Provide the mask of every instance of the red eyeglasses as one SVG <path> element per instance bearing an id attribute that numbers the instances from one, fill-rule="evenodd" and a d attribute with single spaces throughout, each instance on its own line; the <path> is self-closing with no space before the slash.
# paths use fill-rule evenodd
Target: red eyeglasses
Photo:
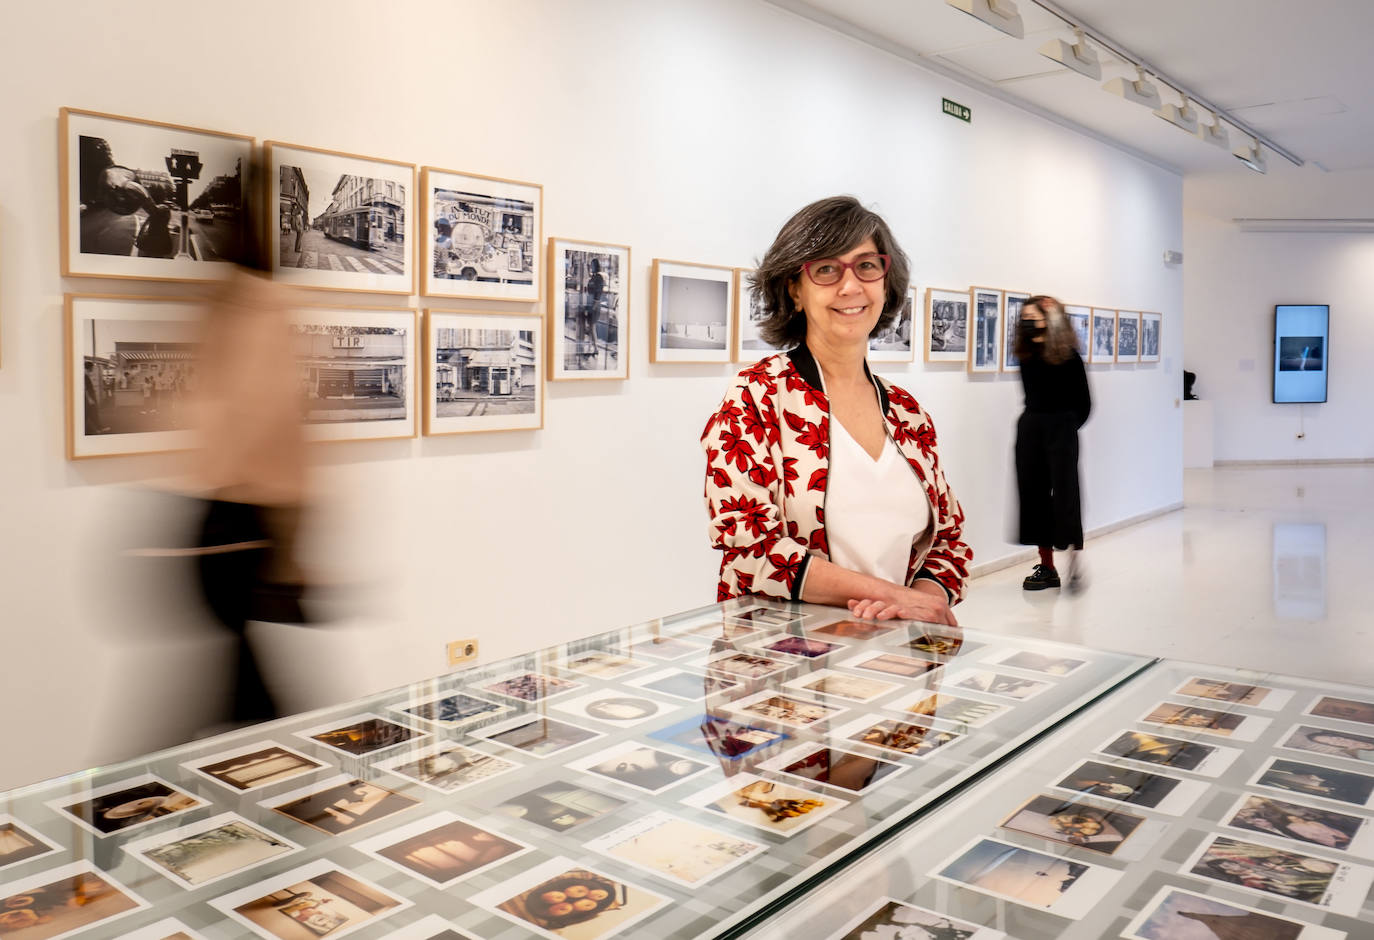
<path id="1" fill-rule="evenodd" d="M 803 264 L 802 269 L 813 283 L 819 286 L 831 286 L 841 281 L 846 270 L 852 270 L 859 281 L 872 282 L 880 280 L 885 276 L 890 266 L 890 258 L 887 254 L 869 253 L 856 258 L 851 262 L 844 262 L 834 258 L 817 259 Z"/>

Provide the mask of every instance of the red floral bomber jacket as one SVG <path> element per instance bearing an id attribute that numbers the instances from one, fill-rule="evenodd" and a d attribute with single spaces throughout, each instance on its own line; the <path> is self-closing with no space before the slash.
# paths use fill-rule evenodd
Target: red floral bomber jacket
<path id="1" fill-rule="evenodd" d="M 771 356 L 741 371 L 718 410 L 707 423 L 701 439 L 706 456 L 705 493 L 712 543 L 723 553 L 717 600 L 752 594 L 799 601 L 811 557 L 828 558 L 825 513 L 830 436 L 829 407 L 817 365 L 805 345 L 786 353 Z M 939 466 L 934 425 L 910 393 L 868 373 L 879 395 L 889 434 L 925 489 L 931 506 L 933 524 L 913 540 L 906 584 L 921 578 L 934 580 L 947 591 L 951 604 L 961 600 L 972 550 L 960 539 L 964 515 Z"/>

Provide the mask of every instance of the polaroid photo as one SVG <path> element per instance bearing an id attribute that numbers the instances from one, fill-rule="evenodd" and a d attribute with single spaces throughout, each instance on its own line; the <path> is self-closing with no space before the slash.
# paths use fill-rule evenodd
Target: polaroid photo
<path id="1" fill-rule="evenodd" d="M 387 940 L 479 940 L 471 934 L 459 930 L 438 915 L 431 914 L 407 926 L 398 928 L 390 928 L 387 933 Z"/>
<path id="2" fill-rule="evenodd" d="M 791 668 L 795 663 L 784 662 L 750 653 L 726 651 L 707 661 L 706 667 L 709 672 L 718 673 L 740 680 L 750 680 L 771 678 Z"/>
<path id="3" fill-rule="evenodd" d="M 485 782 L 516 769 L 519 764 L 451 742 L 442 742 L 380 761 L 372 766 L 377 769 L 410 779 L 438 792 L 453 793 L 475 784 Z"/>
<path id="4" fill-rule="evenodd" d="M 841 620 L 819 627 L 808 629 L 807 635 L 819 635 L 843 639 L 852 639 L 861 641 L 873 639 L 887 634 L 896 629 L 896 625 L 890 622 L 880 622 L 856 620 Z"/>
<path id="5" fill-rule="evenodd" d="M 1146 732 L 1128 730 L 1119 733 L 1095 749 L 1098 754 L 1213 777 L 1222 775 L 1243 753 L 1243 749 L 1164 736 Z"/>
<path id="6" fill-rule="evenodd" d="M 887 897 L 827 938 L 827 940 L 875 940 L 879 938 L 917 936 L 912 930 L 918 930 L 934 940 L 1006 940 L 1006 933 Z"/>
<path id="7" fill-rule="evenodd" d="M 785 783 L 767 780 L 749 773 L 741 773 L 719 782 L 711 787 L 690 794 L 681 801 L 686 805 L 702 809 L 780 836 L 790 837 L 846 806 L 849 802 L 818 791 L 803 789 Z"/>
<path id="8" fill-rule="evenodd" d="M 8 936 L 38 940 L 60 940 L 98 925 L 106 925 L 116 919 L 150 907 L 147 901 L 132 892 L 106 872 L 97 871 L 89 861 L 80 861 L 6 884 L 0 897 L 0 926 Z"/>
<path id="9" fill-rule="evenodd" d="M 341 937 L 412 906 L 411 900 L 394 895 L 375 884 L 340 868 L 330 859 L 321 859 L 300 868 L 275 874 L 260 882 L 210 900 L 211 905 L 229 918 L 268 940 L 296 940 L 309 936 Z"/>
<path id="10" fill-rule="evenodd" d="M 1085 803 L 1081 798 L 1040 794 L 1028 800 L 999 824 L 1001 828 L 1127 861 L 1137 861 L 1144 857 L 1149 845 L 1163 834 L 1169 824 L 1119 809 L 1105 809 Z"/>
<path id="11" fill-rule="evenodd" d="M 767 850 L 766 845 L 661 812 L 655 812 L 586 843 L 586 847 L 639 870 L 689 889 L 720 877 Z"/>
<path id="12" fill-rule="evenodd" d="M 1051 783 L 1055 787 L 1161 812 L 1170 815 L 1180 815 L 1189 809 L 1211 786 L 1205 781 L 1185 779 L 1089 760 L 1081 763 L 1067 774 Z"/>
<path id="13" fill-rule="evenodd" d="M 190 928 L 175 918 L 167 918 L 146 927 L 136 930 L 131 933 L 121 933 L 121 940 L 207 940 L 204 934 Z"/>
<path id="14" fill-rule="evenodd" d="M 526 843 L 491 831 L 447 811 L 442 811 L 353 844 L 353 848 L 413 877 L 443 889 L 532 851 L 533 847 Z"/>
<path id="15" fill-rule="evenodd" d="M 1277 757 L 1272 759 L 1249 781 L 1248 785 L 1319 798 L 1354 806 L 1374 809 L 1374 776 Z"/>
<path id="16" fill-rule="evenodd" d="M 124 851 L 182 888 L 189 890 L 219 881 L 256 866 L 300 850 L 300 845 L 268 831 L 233 813 L 224 813 L 208 819 L 124 844 Z"/>
<path id="17" fill-rule="evenodd" d="M 640 662 L 628 656 L 600 650 L 590 650 L 572 654 L 553 664 L 557 668 L 596 678 L 607 679 L 618 679 L 641 671 L 649 667 L 649 663 Z"/>
<path id="18" fill-rule="evenodd" d="M 943 668 L 944 664 L 928 659 L 875 651 L 866 651 L 837 664 L 843 668 L 857 669 L 908 678 L 925 676 Z"/>
<path id="19" fill-rule="evenodd" d="M 702 645 L 675 637 L 659 636 L 647 638 L 633 644 L 630 648 L 631 655 L 661 660 L 672 661 L 696 654 L 705 653 Z"/>
<path id="20" fill-rule="evenodd" d="M 1254 741 L 1271 723 L 1272 719 L 1166 701 L 1161 702 L 1140 718 L 1140 722 L 1212 734 L 1246 742 Z"/>
<path id="21" fill-rule="evenodd" d="M 1282 709 L 1292 697 L 1293 691 L 1275 689 L 1271 687 L 1246 684 L 1203 676 L 1193 676 L 1180 685 L 1172 694 L 1276 711 Z"/>
<path id="22" fill-rule="evenodd" d="M 824 657 L 848 648 L 847 645 L 827 640 L 787 633 L 771 633 L 748 641 L 746 645 L 767 655 L 781 654 L 809 659 Z"/>
<path id="23" fill-rule="evenodd" d="M 342 774 L 258 803 L 263 807 L 318 831 L 333 835 L 348 833 L 419 805 L 421 801 L 370 782 Z"/>
<path id="24" fill-rule="evenodd" d="M 1184 873 L 1230 885 L 1237 889 L 1330 911 L 1350 917 L 1358 915 L 1374 881 L 1374 868 L 1322 859 L 1289 849 L 1223 835 L 1213 834 L 1205 838 L 1180 869 Z"/>
<path id="25" fill-rule="evenodd" d="M 520 819 L 552 832 L 564 832 L 628 805 L 626 800 L 564 782 L 553 782 L 509 797 L 495 806 L 496 811 L 513 818 Z"/>
<path id="26" fill-rule="evenodd" d="M 666 669 L 625 681 L 626 685 L 690 701 L 704 701 L 712 696 L 740 687 L 738 682 L 719 676 L 707 676 L 675 669 Z"/>
<path id="27" fill-rule="evenodd" d="M 482 686 L 483 690 L 521 701 L 528 702 L 536 702 L 555 697 L 584 687 L 583 683 L 532 672 L 522 672 L 503 677 Z"/>
<path id="28" fill-rule="evenodd" d="M 764 627 L 747 623 L 736 623 L 722 616 L 717 616 L 703 623 L 687 627 L 680 630 L 681 635 L 731 642 L 742 640 L 760 632 Z"/>
<path id="29" fill-rule="evenodd" d="M 800 697 L 782 694 L 774 690 L 766 690 L 739 699 L 727 705 L 721 706 L 724 710 L 741 715 L 745 720 L 776 723 L 793 728 L 805 728 L 818 727 L 845 711 L 845 707 L 807 700 Z"/>
<path id="30" fill-rule="evenodd" d="M 942 662 L 947 662 L 954 657 L 961 655 L 968 655 L 986 645 L 969 641 L 961 634 L 940 634 L 924 626 L 920 629 L 912 629 L 901 641 L 887 644 L 898 648 L 910 650 L 923 655 L 933 657 Z"/>
<path id="31" fill-rule="evenodd" d="M 9 815 L 0 814 L 0 869 L 47 855 L 59 850 L 58 846 L 44 838 Z"/>
<path id="32" fill-rule="evenodd" d="M 1374 858 L 1374 819 L 1269 796 L 1245 793 L 1221 818 L 1224 825 L 1248 832 L 1344 852 L 1366 858 Z"/>
<path id="33" fill-rule="evenodd" d="M 1343 940 L 1348 936 L 1346 932 L 1326 927 L 1307 924 L 1249 907 L 1172 886 L 1166 886 L 1159 890 L 1120 936 L 1134 940 L 1175 940 L 1192 937 L 1221 937 L 1230 928 L 1242 930 L 1241 936 L 1264 940 Z"/>
<path id="34" fill-rule="evenodd" d="M 945 688 L 956 688 L 1021 701 L 1030 699 L 1054 687 L 1049 683 L 1006 674 L 982 670 L 967 670 L 948 677 Z"/>
<path id="35" fill-rule="evenodd" d="M 869 715 L 832 730 L 832 737 L 923 759 L 943 746 L 953 743 L 963 737 L 959 733 L 938 729 L 925 724 L 890 719 L 873 715 Z"/>
<path id="36" fill-rule="evenodd" d="M 498 704 L 464 692 L 452 691 L 389 705 L 390 709 L 411 719 L 417 719 L 449 728 L 463 728 L 478 722 L 497 719 L 514 711 L 511 706 Z"/>
<path id="37" fill-rule="evenodd" d="M 126 833 L 156 821 L 210 805 L 206 801 L 196 798 L 153 775 L 146 774 L 91 790 L 83 798 L 74 798 L 70 795 L 45 802 L 47 806 L 73 819 L 84 829 L 98 837 Z"/>
<path id="38" fill-rule="evenodd" d="M 751 604 L 735 609 L 722 611 L 723 617 L 738 624 L 749 626 L 756 630 L 763 629 L 781 630 L 802 625 L 807 621 L 813 619 L 812 615 L 790 610 L 786 610 L 760 604 Z"/>
<path id="39" fill-rule="evenodd" d="M 541 758 L 547 757 L 605 736 L 603 732 L 582 728 L 560 720 L 539 715 L 526 715 L 510 721 L 469 732 L 472 737 L 485 740 Z"/>
<path id="40" fill-rule="evenodd" d="M 764 729 L 729 717 L 709 714 L 701 714 L 669 726 L 648 732 L 647 736 L 659 741 L 727 760 L 736 760 L 770 747 L 790 738 L 786 733 Z"/>
<path id="41" fill-rule="evenodd" d="M 976 838 L 959 852 L 932 870 L 931 875 L 937 879 L 1019 904 L 1043 910 L 1066 919 L 1080 920 L 1098 906 L 1122 876 L 1122 872 L 1024 848 L 992 838 Z"/>
<path id="42" fill-rule="evenodd" d="M 1285 749 L 1304 751 L 1325 756 L 1360 762 L 1374 763 L 1374 732 L 1359 733 L 1324 727 L 1308 725 L 1296 725 L 1280 737 L 1278 746 Z"/>
<path id="43" fill-rule="evenodd" d="M 1010 711 L 1012 706 L 975 700 L 922 689 L 912 694 L 899 698 L 881 707 L 919 717 L 933 719 L 956 725 L 960 730 L 982 727 L 1004 713 Z"/>
<path id="44" fill-rule="evenodd" d="M 1311 703 L 1304 713 L 1311 716 L 1374 725 L 1374 703 L 1325 695 L 1320 695 Z"/>
<path id="45" fill-rule="evenodd" d="M 656 794 L 714 768 L 710 765 L 651 747 L 635 741 L 627 741 L 588 757 L 569 762 L 566 766 L 574 770 L 597 775 L 646 793 Z"/>
<path id="46" fill-rule="evenodd" d="M 587 719 L 614 726 L 625 727 L 660 718 L 681 708 L 681 704 L 667 704 L 643 695 L 630 694 L 622 689 L 599 691 L 569 699 L 565 698 L 550 706 L 550 710 L 559 712 L 576 719 Z"/>
<path id="47" fill-rule="evenodd" d="M 429 734 L 388 720 L 371 713 L 363 713 L 335 720 L 306 730 L 296 732 L 297 736 L 323 745 L 335 751 L 355 756 L 362 756 L 410 742 L 416 744 L 429 741 Z"/>
<path id="48" fill-rule="evenodd" d="M 618 934 L 645 920 L 670 903 L 668 898 L 593 870 L 580 867 L 569 859 L 556 857 L 526 870 L 496 886 L 473 895 L 470 902 L 516 924 L 538 936 L 560 940 L 598 940 Z M 654 936 L 654 930 L 646 930 L 640 936 Z"/>
<path id="49" fill-rule="evenodd" d="M 867 704 L 903 686 L 873 678 L 857 676 L 830 669 L 819 669 L 784 683 L 783 687 L 843 700 Z"/>
<path id="50" fill-rule="evenodd" d="M 995 665 L 1037 672 L 1057 677 L 1067 676 L 1088 664 L 1088 660 L 1046 654 L 1028 650 L 1019 650 L 991 663 Z"/>
<path id="51" fill-rule="evenodd" d="M 276 743 L 260 741 L 227 751 L 201 757 L 181 764 L 183 768 L 238 792 L 242 792 L 282 782 L 325 768 L 327 765 L 300 752 Z"/>
<path id="52" fill-rule="evenodd" d="M 903 765 L 822 744 L 806 743 L 789 749 L 779 756 L 761 762 L 758 767 L 806 780 L 810 782 L 855 793 L 864 793 L 879 784 L 894 778 L 908 768 Z"/>

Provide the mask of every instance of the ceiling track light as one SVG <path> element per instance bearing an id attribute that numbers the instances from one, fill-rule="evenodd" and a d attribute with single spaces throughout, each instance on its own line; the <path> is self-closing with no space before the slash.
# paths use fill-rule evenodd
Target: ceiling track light
<path id="1" fill-rule="evenodd" d="M 1218 147 L 1229 150 L 1229 134 L 1217 114 L 1211 114 L 1212 124 L 1200 123 L 1196 132 L 1197 136 L 1203 141 Z"/>
<path id="2" fill-rule="evenodd" d="M 947 4 L 1017 39 L 1024 39 L 1024 25 L 1014 0 L 946 0 Z"/>
<path id="3" fill-rule="evenodd" d="M 1071 44 L 1062 39 L 1054 39 L 1041 46 L 1038 50 L 1040 54 L 1057 62 L 1071 70 L 1095 80 L 1101 80 L 1101 67 L 1097 50 L 1089 45 L 1082 29 L 1074 28 L 1074 42 Z"/>
<path id="4" fill-rule="evenodd" d="M 1103 90 L 1121 97 L 1128 101 L 1154 109 L 1160 108 L 1162 104 L 1158 88 L 1146 80 L 1143 70 L 1137 69 L 1136 77 L 1133 81 L 1123 77 L 1114 78 L 1103 84 Z"/>
<path id="5" fill-rule="evenodd" d="M 1197 112 L 1189 105 L 1189 101 L 1185 98 L 1180 105 L 1165 104 L 1153 111 L 1155 115 L 1190 134 L 1197 134 L 1199 126 L 1199 118 Z"/>
<path id="6" fill-rule="evenodd" d="M 1263 175 L 1267 171 L 1266 162 L 1258 141 L 1254 138 L 1247 137 L 1239 146 L 1232 151 L 1233 155 L 1249 168 Z"/>

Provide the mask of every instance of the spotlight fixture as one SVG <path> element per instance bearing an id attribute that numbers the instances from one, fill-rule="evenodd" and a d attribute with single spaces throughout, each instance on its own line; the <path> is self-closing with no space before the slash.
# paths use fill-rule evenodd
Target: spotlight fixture
<path id="1" fill-rule="evenodd" d="M 1071 70 L 1095 80 L 1101 80 L 1101 67 L 1096 49 L 1089 45 L 1082 29 L 1074 29 L 1074 42 L 1070 44 L 1062 39 L 1054 39 L 1041 46 L 1038 50 L 1040 54 L 1065 66 Z"/>
<path id="2" fill-rule="evenodd" d="M 1213 114 L 1211 124 L 1200 123 L 1196 132 L 1198 137 L 1205 142 L 1229 150 L 1229 134 L 1217 115 Z"/>
<path id="3" fill-rule="evenodd" d="M 1189 104 L 1185 97 L 1180 105 L 1165 104 L 1153 111 L 1155 115 L 1190 134 L 1197 134 L 1199 126 L 1198 113 Z"/>
<path id="4" fill-rule="evenodd" d="M 1133 81 L 1123 77 L 1114 78 L 1103 84 L 1102 89 L 1108 92 L 1120 96 L 1129 101 L 1154 109 L 1160 108 L 1162 103 L 1157 86 L 1146 81 L 1143 70 L 1137 69 L 1136 77 Z"/>
<path id="5" fill-rule="evenodd" d="M 982 22 L 1018 39 L 1024 38 L 1024 25 L 1014 0 L 946 0 L 947 4 L 974 17 Z"/>
<path id="6" fill-rule="evenodd" d="M 1266 165 L 1265 158 L 1256 139 L 1248 137 L 1231 152 L 1248 168 L 1262 174 L 1266 173 Z"/>

